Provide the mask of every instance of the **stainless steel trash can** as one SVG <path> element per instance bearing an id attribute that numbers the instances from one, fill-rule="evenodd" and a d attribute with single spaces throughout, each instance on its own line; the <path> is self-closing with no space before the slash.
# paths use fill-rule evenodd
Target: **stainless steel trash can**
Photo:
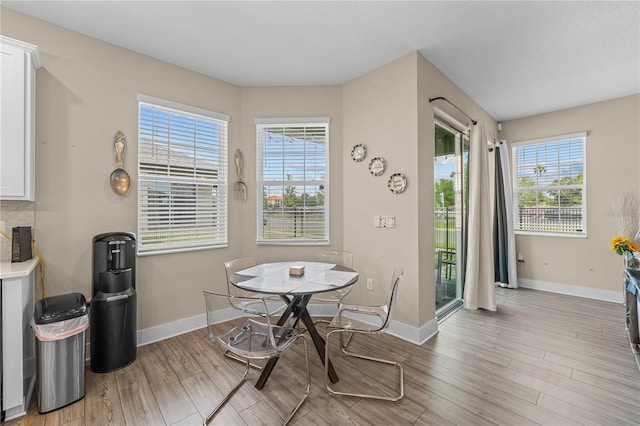
<path id="1" fill-rule="evenodd" d="M 88 320 L 86 300 L 82 294 L 77 293 L 63 295 L 44 298 L 36 302 L 33 327 L 36 338 L 37 382 L 37 396 L 39 413 L 45 413 L 66 406 L 84 397 L 85 393 L 85 334 L 88 327 Z"/>

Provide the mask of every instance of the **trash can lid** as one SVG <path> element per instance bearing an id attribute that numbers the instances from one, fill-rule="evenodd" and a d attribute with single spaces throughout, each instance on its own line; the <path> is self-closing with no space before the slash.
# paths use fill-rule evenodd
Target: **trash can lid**
<path id="1" fill-rule="evenodd" d="M 47 324 L 55 322 L 62 321 L 78 317 L 87 314 L 87 307 L 86 300 L 83 294 L 79 293 L 72 293 L 62 295 L 47 297 L 39 300 L 35 303 L 34 312 L 34 322 L 37 324 Z"/>

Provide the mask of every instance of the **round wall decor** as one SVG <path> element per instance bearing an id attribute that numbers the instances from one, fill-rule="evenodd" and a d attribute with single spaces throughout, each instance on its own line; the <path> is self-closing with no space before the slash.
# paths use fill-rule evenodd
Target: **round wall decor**
<path id="1" fill-rule="evenodd" d="M 367 151 L 366 146 L 363 144 L 358 144 L 353 147 L 353 148 L 351 152 L 351 157 L 354 161 L 359 162 L 363 161 L 365 159 Z"/>
<path id="2" fill-rule="evenodd" d="M 369 165 L 369 169 L 370 173 L 374 176 L 379 176 L 383 174 L 386 168 L 386 164 L 385 160 L 381 157 L 375 157 L 370 161 Z"/>
<path id="3" fill-rule="evenodd" d="M 395 173 L 390 176 L 388 183 L 388 187 L 390 191 L 396 194 L 400 194 L 400 193 L 404 192 L 407 186 L 407 177 L 400 173 Z"/>

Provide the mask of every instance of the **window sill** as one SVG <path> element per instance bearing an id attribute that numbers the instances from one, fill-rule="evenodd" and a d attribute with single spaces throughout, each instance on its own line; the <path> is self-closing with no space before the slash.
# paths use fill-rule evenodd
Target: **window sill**
<path id="1" fill-rule="evenodd" d="M 516 236 L 519 235 L 535 236 L 552 237 L 575 238 L 587 238 L 587 233 L 558 233 L 538 231 L 523 231 L 515 230 L 514 232 Z"/>
<path id="2" fill-rule="evenodd" d="M 255 245 L 262 246 L 266 246 L 270 245 L 275 246 L 328 246 L 330 241 L 326 240 L 311 240 L 297 241 L 293 240 L 275 241 L 266 241 L 257 241 Z"/>

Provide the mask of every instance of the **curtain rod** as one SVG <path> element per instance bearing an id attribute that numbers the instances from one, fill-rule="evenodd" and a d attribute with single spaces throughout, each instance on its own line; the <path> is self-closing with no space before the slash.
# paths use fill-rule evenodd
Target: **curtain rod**
<path id="1" fill-rule="evenodd" d="M 471 121 L 475 126 L 478 122 L 475 120 L 462 110 L 446 98 L 441 96 L 438 97 L 430 98 L 429 99 L 430 104 L 434 101 L 439 100 L 443 100 L 450 104 L 451 105 L 471 120 Z"/>
<path id="2" fill-rule="evenodd" d="M 488 130 L 486 130 L 487 134 L 493 138 L 495 142 L 500 142 L 500 139 L 490 131 Z"/>

